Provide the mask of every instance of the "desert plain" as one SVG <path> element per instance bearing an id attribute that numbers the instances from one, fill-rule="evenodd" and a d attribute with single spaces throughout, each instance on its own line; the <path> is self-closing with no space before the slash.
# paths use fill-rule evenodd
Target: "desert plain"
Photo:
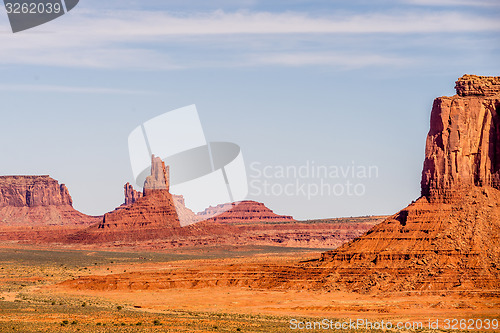
<path id="1" fill-rule="evenodd" d="M 393 331 L 418 332 L 448 331 L 443 329 L 433 330 L 426 328 L 429 320 L 439 320 L 443 327 L 446 319 L 493 319 L 499 317 L 500 302 L 497 294 L 444 291 L 440 292 L 403 292 L 363 294 L 343 291 L 317 290 L 305 288 L 291 289 L 255 288 L 251 286 L 228 285 L 224 278 L 217 279 L 213 274 L 227 272 L 236 265 L 241 270 L 257 264 L 291 265 L 316 258 L 320 255 L 321 249 L 261 247 L 186 249 L 180 251 L 152 252 L 122 252 L 42 248 L 30 246 L 3 246 L 0 250 L 0 310 L 2 314 L 0 325 L 0 332 L 292 332 L 293 320 L 305 322 L 362 320 L 374 323 L 381 321 L 406 324 L 407 328 Z M 134 287 L 134 283 L 158 281 L 158 273 L 177 272 L 176 285 L 171 287 Z M 81 277 L 96 278 L 96 283 L 81 290 L 66 283 Z M 334 331 L 363 332 L 373 331 L 363 326 L 358 329 L 309 329 L 301 331 L 314 332 Z M 193 270 L 201 271 L 210 285 L 197 286 L 191 275 Z M 127 279 L 123 285 L 102 285 L 100 278 L 108 276 L 114 279 Z M 470 331 L 457 328 L 456 332 Z"/>

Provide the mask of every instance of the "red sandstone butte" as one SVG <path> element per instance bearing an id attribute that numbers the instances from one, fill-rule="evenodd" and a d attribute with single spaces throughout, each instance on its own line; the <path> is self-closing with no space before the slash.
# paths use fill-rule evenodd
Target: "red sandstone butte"
<path id="1" fill-rule="evenodd" d="M 160 158 L 152 155 L 151 174 L 145 179 L 143 195 L 136 191 L 127 183 L 125 186 L 125 204 L 113 211 L 104 215 L 103 221 L 98 225 L 98 229 L 130 229 L 167 228 L 180 227 L 179 220 L 175 208 L 172 196 L 169 192 L 169 182 L 168 169 Z"/>
<path id="2" fill-rule="evenodd" d="M 426 143 L 426 155 L 422 173 L 421 196 L 418 200 L 373 228 L 364 235 L 336 249 L 323 254 L 319 266 L 331 268 L 331 281 L 355 291 L 398 290 L 454 290 L 467 292 L 471 290 L 500 290 L 500 185 L 499 180 L 500 158 L 500 119 L 498 114 L 500 103 L 500 77 L 489 77 L 465 75 L 456 82 L 457 96 L 436 98 L 432 107 L 430 127 Z"/>

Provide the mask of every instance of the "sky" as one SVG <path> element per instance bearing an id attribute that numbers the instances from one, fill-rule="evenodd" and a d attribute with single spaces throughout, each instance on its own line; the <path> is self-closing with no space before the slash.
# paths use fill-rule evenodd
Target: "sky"
<path id="1" fill-rule="evenodd" d="M 433 98 L 454 95 L 455 80 L 464 74 L 500 75 L 500 3 L 495 0 L 448 0 L 282 1 L 236 0 L 196 1 L 82 0 L 70 13 L 39 27 L 12 34 L 4 7 L 0 6 L 0 175 L 49 175 L 68 186 L 76 209 L 90 215 L 99 215 L 112 210 L 123 202 L 123 184 L 134 181 L 128 151 L 128 135 L 140 124 L 166 112 L 192 104 L 196 105 L 207 141 L 233 142 L 240 146 L 246 167 L 249 186 L 249 199 L 263 202 L 277 213 L 304 219 L 386 214 L 394 213 L 420 196 L 420 177 Z"/>

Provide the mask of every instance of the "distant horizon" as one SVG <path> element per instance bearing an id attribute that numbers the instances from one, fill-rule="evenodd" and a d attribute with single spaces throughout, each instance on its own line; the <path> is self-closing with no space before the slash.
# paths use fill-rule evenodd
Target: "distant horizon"
<path id="1" fill-rule="evenodd" d="M 219 204 L 220 205 L 229 204 L 237 202 L 242 202 L 249 201 L 261 203 L 271 210 L 279 215 L 287 215 L 292 216 L 295 220 L 299 221 L 303 221 L 325 219 L 334 219 L 349 218 L 366 217 L 389 216 L 393 214 L 372 215 L 346 216 L 331 217 L 327 217 L 315 219 L 303 219 L 297 220 L 294 216 L 290 215 L 285 212 L 279 212 L 277 213 L 274 209 L 264 202 L 248 199 L 237 201 L 231 202 L 227 202 Z M 0 175 L 0 178 L 13 177 L 48 177 L 58 182 L 58 184 L 66 186 L 66 184 L 61 182 L 57 179 L 49 175 L 25 174 L 27 175 L 21 174 L 12 174 L 10 175 Z M 90 216 L 97 217 L 102 216 L 107 213 L 113 211 L 111 210 L 102 214 L 96 215 L 87 214 L 86 212 L 80 211 L 80 212 Z M 67 187 L 71 198 L 71 188 Z M 135 188 L 133 189 L 140 190 L 142 193 L 142 188 Z M 209 206 L 205 209 L 216 207 L 217 206 Z M 200 212 L 194 212 L 197 214 L 204 212 L 202 211 Z M 114 207 L 116 208 L 120 206 Z"/>

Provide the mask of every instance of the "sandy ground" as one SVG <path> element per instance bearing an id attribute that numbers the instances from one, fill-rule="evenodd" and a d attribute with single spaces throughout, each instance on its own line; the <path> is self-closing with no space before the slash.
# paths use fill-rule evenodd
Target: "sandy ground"
<path id="1" fill-rule="evenodd" d="M 51 331 L 56 324 L 68 331 L 108 332 L 111 326 L 125 332 L 124 327 L 135 332 L 190 332 L 234 331 L 257 332 L 292 332 L 290 320 L 309 321 L 328 319 L 334 322 L 360 319 L 409 323 L 422 322 L 426 327 L 430 319 L 439 321 L 441 329 L 446 319 L 469 320 L 500 319 L 500 300 L 495 297 L 480 296 L 474 293 L 467 295 L 458 295 L 448 292 L 428 294 L 422 293 L 400 293 L 380 295 L 366 295 L 336 291 L 329 292 L 306 290 L 267 290 L 244 287 L 179 288 L 155 290 L 114 290 L 108 291 L 78 290 L 61 285 L 63 281 L 85 276 L 100 276 L 130 272 L 152 273 L 194 269 L 209 267 L 215 269 L 235 265 L 262 263 L 286 264 L 318 257 L 320 252 L 303 252 L 295 250 L 287 253 L 251 253 L 221 258 L 194 258 L 166 260 L 162 256 L 152 260 L 143 257 L 84 251 L 71 253 L 74 263 L 69 263 L 66 254 L 34 251 L 25 253 L 20 251 L 24 259 L 0 261 L 0 332 L 5 324 L 24 332 Z M 32 331 L 21 323 L 31 323 Z M 44 313 L 43 321 L 37 312 Z M 161 321 L 161 330 L 156 326 Z"/>

